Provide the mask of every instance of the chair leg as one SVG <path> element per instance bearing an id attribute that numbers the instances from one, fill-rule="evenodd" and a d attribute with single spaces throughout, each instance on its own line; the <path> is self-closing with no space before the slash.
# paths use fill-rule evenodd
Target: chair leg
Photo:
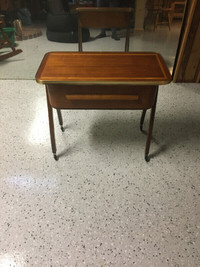
<path id="1" fill-rule="evenodd" d="M 82 29 L 80 23 L 80 21 L 78 21 L 78 51 L 81 52 L 82 52 Z"/>
<path id="2" fill-rule="evenodd" d="M 140 130 L 143 131 L 143 125 L 146 113 L 147 110 L 144 110 L 143 109 L 141 118 L 140 123 Z"/>
<path id="3" fill-rule="evenodd" d="M 58 158 L 56 154 L 56 147 L 55 136 L 54 127 L 53 114 L 53 110 L 50 104 L 49 99 L 47 86 L 46 85 L 46 90 L 47 104 L 48 110 L 49 122 L 50 136 L 51 142 L 52 152 L 55 160 L 58 160 Z"/>
<path id="4" fill-rule="evenodd" d="M 159 22 L 159 11 L 158 13 L 157 11 L 156 16 L 154 24 L 154 29 L 153 30 L 155 31 Z"/>
<path id="5" fill-rule="evenodd" d="M 169 12 L 168 14 L 168 22 L 169 30 L 171 30 L 171 16 Z"/>
<path id="6" fill-rule="evenodd" d="M 57 110 L 57 114 L 58 116 L 59 122 L 62 132 L 64 132 L 63 123 L 63 121 L 61 111 L 60 109 L 55 109 Z"/>
<path id="7" fill-rule="evenodd" d="M 128 28 L 126 32 L 126 36 L 125 45 L 125 52 L 129 52 L 129 46 L 130 32 L 130 28 Z"/>
<path id="8" fill-rule="evenodd" d="M 153 128 L 154 120 L 156 108 L 157 99 L 158 89 L 157 90 L 155 101 L 153 106 L 151 110 L 150 118 L 149 127 L 146 143 L 145 152 L 145 159 L 148 163 L 150 161 L 149 154 L 149 152 L 151 140 Z"/>

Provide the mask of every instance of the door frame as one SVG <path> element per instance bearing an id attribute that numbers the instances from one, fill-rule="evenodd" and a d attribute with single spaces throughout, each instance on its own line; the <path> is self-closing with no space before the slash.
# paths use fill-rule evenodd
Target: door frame
<path id="1" fill-rule="evenodd" d="M 186 4 L 186 8 L 182 27 L 177 50 L 173 71 L 173 82 L 200 82 L 200 45 L 199 47 L 200 39 L 200 0 L 188 0 Z"/>

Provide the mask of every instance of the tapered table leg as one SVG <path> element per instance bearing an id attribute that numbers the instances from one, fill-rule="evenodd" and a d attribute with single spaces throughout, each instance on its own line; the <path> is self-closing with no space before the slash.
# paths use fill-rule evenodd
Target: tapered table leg
<path id="1" fill-rule="evenodd" d="M 149 152 L 151 140 L 153 128 L 154 120 L 156 108 L 157 98 L 158 91 L 158 87 L 157 86 L 157 90 L 154 104 L 151 109 L 150 120 L 149 124 L 149 128 L 147 136 L 145 151 L 145 159 L 148 163 L 150 161 L 149 154 Z"/>
<path id="2" fill-rule="evenodd" d="M 47 105 L 48 109 L 49 123 L 50 134 L 51 144 L 53 155 L 55 160 L 58 160 L 58 156 L 56 154 L 56 149 L 55 136 L 54 127 L 53 114 L 53 110 L 50 104 L 49 99 L 48 92 L 48 88 L 46 85 L 46 89 Z"/>
<path id="3" fill-rule="evenodd" d="M 146 110 L 144 110 L 143 109 L 141 118 L 140 123 L 140 130 L 143 131 L 143 126 L 146 113 Z"/>
<path id="4" fill-rule="evenodd" d="M 61 111 L 60 109 L 55 109 L 57 110 L 57 114 L 58 116 L 59 122 L 62 132 L 64 132 L 63 123 L 63 121 Z"/>

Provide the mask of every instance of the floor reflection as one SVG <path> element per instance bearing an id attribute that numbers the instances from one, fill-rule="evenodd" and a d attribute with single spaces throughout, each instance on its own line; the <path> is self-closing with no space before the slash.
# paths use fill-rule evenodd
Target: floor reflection
<path id="1" fill-rule="evenodd" d="M 37 70 L 45 53 L 52 51 L 78 51 L 78 43 L 61 43 L 48 41 L 46 35 L 46 26 L 42 25 L 36 25 L 42 30 L 42 35 L 36 38 L 20 41 L 16 41 L 16 47 L 21 48 L 24 52 L 11 58 L 0 62 L 1 70 L 0 79 L 34 79 Z M 182 23 L 181 20 L 174 20 L 170 31 L 166 25 L 158 26 L 154 32 L 151 28 L 148 28 L 144 31 L 133 31 L 132 29 L 130 40 L 130 51 L 154 51 L 160 53 L 164 58 L 170 70 L 172 71 L 178 43 L 180 31 Z M 94 30 L 90 29 L 91 41 L 83 43 L 83 51 L 123 51 L 124 49 L 125 36 L 123 36 L 123 32 L 119 33 L 121 37 L 120 41 L 116 41 L 109 37 L 109 30 L 107 37 L 99 39 L 91 38 L 96 36 L 99 32 L 99 30 Z"/>

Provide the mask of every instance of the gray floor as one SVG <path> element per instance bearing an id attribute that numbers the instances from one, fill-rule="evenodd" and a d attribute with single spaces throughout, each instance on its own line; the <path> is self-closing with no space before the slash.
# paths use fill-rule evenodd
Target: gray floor
<path id="1" fill-rule="evenodd" d="M 83 267 L 108 267 L 135 266 L 140 267 L 159 266 L 193 267 L 200 266 L 200 181 L 200 141 L 200 91 L 199 84 L 171 84 L 160 87 L 152 142 L 150 151 L 152 157 L 149 163 L 144 162 L 144 150 L 146 135 L 140 132 L 139 127 L 140 111 L 63 111 L 65 131 L 63 134 L 56 122 L 56 136 L 59 158 L 58 162 L 54 161 L 50 149 L 45 92 L 44 87 L 31 80 L 0 80 L 0 105 L 1 109 L 0 126 L 1 132 L 0 155 L 0 219 L 0 266 L 33 267 Z M 144 129 L 147 130 L 148 120 L 147 115 Z"/>

